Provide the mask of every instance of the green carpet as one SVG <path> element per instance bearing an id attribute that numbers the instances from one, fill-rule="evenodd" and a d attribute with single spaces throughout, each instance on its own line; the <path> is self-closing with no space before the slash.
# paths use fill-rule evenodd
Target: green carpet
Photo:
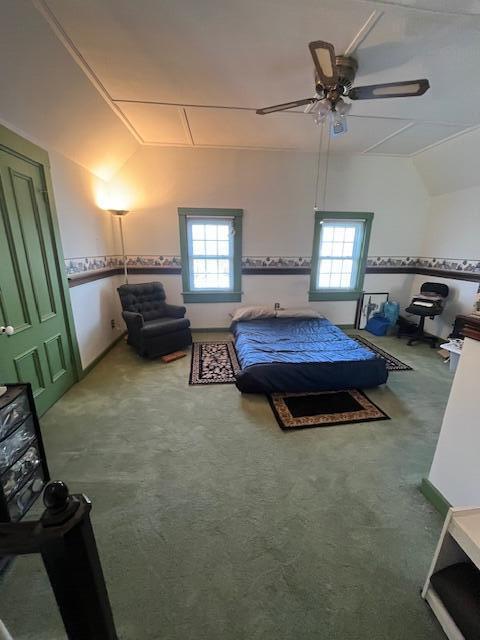
<path id="1" fill-rule="evenodd" d="M 391 421 L 282 433 L 264 396 L 242 396 L 233 385 L 188 386 L 190 357 L 171 363 L 142 361 L 122 342 L 79 384 L 70 390 L 43 418 L 42 425 L 52 477 L 66 481 L 72 490 L 85 492 L 93 501 L 93 520 L 120 640 L 434 640 L 442 637 L 441 630 L 419 595 L 441 527 L 441 519 L 417 489 L 422 477 L 428 472 L 452 378 L 437 354 L 425 344 L 410 348 L 395 338 L 369 338 L 416 369 L 410 373 L 391 373 L 387 387 L 367 391 L 370 398 L 391 416 Z M 66 637 L 39 557 L 20 558 L 0 584 L 0 615 L 16 640 L 59 640 Z M 209 340 L 227 337 L 210 333 Z"/>

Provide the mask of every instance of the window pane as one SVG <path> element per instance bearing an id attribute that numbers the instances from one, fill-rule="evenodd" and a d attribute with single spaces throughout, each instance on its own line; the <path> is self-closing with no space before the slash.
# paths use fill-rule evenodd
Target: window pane
<path id="1" fill-rule="evenodd" d="M 225 256 L 229 255 L 229 242 L 227 241 L 219 241 L 218 244 L 218 254 L 221 255 L 225 255 Z"/>
<path id="2" fill-rule="evenodd" d="M 218 240 L 228 240 L 229 236 L 230 228 L 228 225 L 224 224 L 217 226 L 217 234 Z"/>
<path id="3" fill-rule="evenodd" d="M 201 241 L 193 240 L 192 244 L 193 246 L 193 255 L 205 255 L 205 242 Z"/>
<path id="4" fill-rule="evenodd" d="M 320 254 L 322 257 L 325 256 L 332 256 L 333 254 L 333 243 L 329 242 L 322 242 L 320 249 Z"/>
<path id="5" fill-rule="evenodd" d="M 337 273 L 337 274 L 341 273 L 342 269 L 343 260 L 334 259 L 336 260 L 332 260 L 332 264 L 331 271 L 333 273 Z"/>
<path id="6" fill-rule="evenodd" d="M 322 240 L 326 242 L 332 242 L 334 237 L 334 228 L 325 224 L 322 227 Z"/>
<path id="7" fill-rule="evenodd" d="M 345 256 L 351 257 L 353 254 L 353 243 L 344 243 L 343 246 L 343 250 L 342 255 Z"/>
<path id="8" fill-rule="evenodd" d="M 187 225 L 187 232 L 190 272 L 190 286 L 192 290 L 231 290 L 233 285 L 233 257 L 234 243 L 232 239 L 232 221 L 223 219 L 217 221 L 212 219 L 193 222 L 190 220 Z"/>
<path id="9" fill-rule="evenodd" d="M 198 224 L 192 224 L 191 227 L 192 240 L 203 240 L 205 236 L 205 229 L 204 225 Z"/>
<path id="10" fill-rule="evenodd" d="M 206 272 L 209 273 L 215 273 L 215 275 L 218 271 L 218 261 L 216 260 L 209 259 L 205 261 L 206 263 Z"/>
<path id="11" fill-rule="evenodd" d="M 329 288 L 330 284 L 330 274 L 320 274 L 318 280 L 318 284 L 319 288 Z"/>
<path id="12" fill-rule="evenodd" d="M 216 240 L 217 238 L 217 226 L 212 224 L 210 224 L 205 226 L 205 238 L 208 240 Z"/>
<path id="13" fill-rule="evenodd" d="M 320 273 L 330 273 L 332 269 L 332 261 L 330 260 L 322 259 L 324 260 L 320 260 Z"/>
<path id="14" fill-rule="evenodd" d="M 218 274 L 218 286 L 224 288 L 228 288 L 230 287 L 230 283 L 229 276 L 224 274 L 220 274 L 219 276 Z"/>
<path id="15" fill-rule="evenodd" d="M 221 259 L 217 261 L 218 265 L 218 272 L 222 274 L 226 274 L 228 275 L 230 271 L 230 260 Z"/>
<path id="16" fill-rule="evenodd" d="M 351 274 L 342 274 L 341 279 L 341 287 L 344 288 L 349 288 L 351 285 Z"/>
<path id="17" fill-rule="evenodd" d="M 212 255 L 217 255 L 217 242 L 208 240 L 205 243 L 205 255 L 209 256 Z"/>
<path id="18" fill-rule="evenodd" d="M 339 288 L 341 284 L 341 274 L 337 274 L 333 273 L 330 277 L 330 287 L 335 288 Z"/>
<path id="19" fill-rule="evenodd" d="M 195 274 L 194 277 L 193 287 L 196 289 L 201 288 L 205 288 L 206 286 L 206 278 L 205 274 Z"/>
<path id="20" fill-rule="evenodd" d="M 193 272 L 196 274 L 205 273 L 205 260 L 194 259 L 193 262 Z"/>
<path id="21" fill-rule="evenodd" d="M 316 288 L 321 289 L 352 289 L 356 286 L 357 276 L 362 254 L 365 249 L 362 245 L 362 238 L 366 224 L 361 220 L 346 220 L 338 219 L 338 223 L 334 220 L 321 222 L 320 233 L 320 239 L 317 256 L 318 263 L 317 270 L 317 279 Z"/>

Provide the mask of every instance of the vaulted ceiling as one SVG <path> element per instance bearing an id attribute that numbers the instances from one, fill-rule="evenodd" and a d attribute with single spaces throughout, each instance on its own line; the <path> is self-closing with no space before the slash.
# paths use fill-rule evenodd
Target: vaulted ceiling
<path id="1" fill-rule="evenodd" d="M 423 97 L 355 102 L 348 120 L 349 130 L 345 136 L 332 140 L 332 150 L 339 152 L 409 156 L 480 125 L 480 84 L 477 80 L 480 63 L 480 2 L 476 0 L 414 0 L 374 2 L 363 0 L 128 0 L 33 0 L 34 4 L 98 91 L 140 143 L 156 145 L 317 150 L 320 134 L 311 117 L 300 111 L 260 116 L 254 110 L 262 106 L 313 95 L 313 68 L 307 45 L 310 40 L 324 39 L 333 43 L 338 53 L 352 52 L 359 62 L 356 85 L 428 77 L 432 88 Z"/>

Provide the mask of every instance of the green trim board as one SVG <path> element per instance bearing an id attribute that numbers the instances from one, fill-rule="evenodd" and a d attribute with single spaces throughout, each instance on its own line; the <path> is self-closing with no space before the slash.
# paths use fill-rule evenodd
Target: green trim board
<path id="1" fill-rule="evenodd" d="M 178 208 L 180 244 L 182 263 L 182 270 L 183 300 L 188 303 L 240 302 L 242 294 L 241 288 L 242 266 L 242 227 L 243 209 L 205 208 Z M 187 218 L 220 218 L 231 219 L 234 231 L 233 246 L 233 265 L 232 290 L 216 290 L 192 291 L 190 283 L 190 264 L 188 244 L 188 231 Z"/>
<path id="2" fill-rule="evenodd" d="M 320 211 L 316 210 L 314 220 L 314 233 L 311 264 L 311 270 L 309 294 L 309 301 L 354 301 L 359 299 L 363 290 L 363 285 L 366 268 L 371 230 L 374 214 L 371 212 L 350 212 Z M 317 287 L 318 269 L 318 258 L 321 230 L 321 226 L 324 220 L 352 220 L 364 222 L 364 227 L 359 250 L 359 258 L 357 271 L 355 285 L 352 289 L 320 289 Z"/>
<path id="3" fill-rule="evenodd" d="M 439 490 L 427 479 L 429 478 L 423 478 L 421 484 L 419 488 L 423 495 L 429 501 L 442 516 L 446 516 L 449 509 L 452 506 Z"/>

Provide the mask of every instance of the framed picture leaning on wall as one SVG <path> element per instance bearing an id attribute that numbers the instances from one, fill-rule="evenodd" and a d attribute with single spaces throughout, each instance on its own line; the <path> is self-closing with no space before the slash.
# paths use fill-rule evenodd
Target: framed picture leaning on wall
<path id="1" fill-rule="evenodd" d="M 355 326 L 356 329 L 364 329 L 369 319 L 376 313 L 380 312 L 383 303 L 389 300 L 389 294 L 386 292 L 364 292 L 359 300 L 356 313 Z"/>

